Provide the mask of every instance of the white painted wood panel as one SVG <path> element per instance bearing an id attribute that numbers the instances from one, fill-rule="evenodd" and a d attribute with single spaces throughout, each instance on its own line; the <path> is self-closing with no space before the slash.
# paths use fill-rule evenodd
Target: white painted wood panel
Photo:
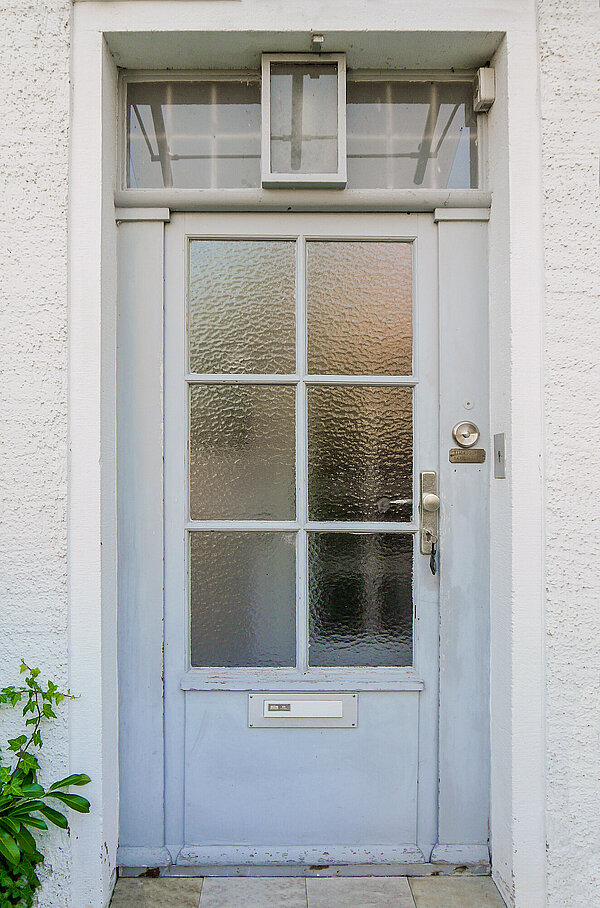
<path id="1" fill-rule="evenodd" d="M 329 846 L 398 846 L 417 842 L 416 820 L 418 739 L 405 731 L 417 728 L 419 692 L 385 693 L 360 693 L 358 728 L 248 729 L 248 699 L 245 693 L 194 692 L 186 693 L 185 820 L 186 851 L 194 846 L 247 844 L 294 847 L 299 860 L 303 846 L 323 846 L 322 858 Z"/>
<path id="2" fill-rule="evenodd" d="M 120 846 L 162 846 L 164 842 L 163 773 L 163 696 L 162 673 L 163 609 L 163 416 L 162 407 L 163 293 L 163 221 L 122 222 L 118 229 L 119 283 L 117 340 L 118 548 L 118 631 L 120 738 Z"/>
<path id="3" fill-rule="evenodd" d="M 489 803 L 489 502 L 490 455 L 488 373 L 487 223 L 470 220 L 439 222 L 440 391 L 440 494 L 442 501 L 440 524 L 440 706 L 439 733 L 440 771 L 439 792 L 439 845 L 432 858 L 447 861 L 476 860 L 487 854 Z M 456 445 L 451 433 L 454 425 L 467 419 L 476 423 L 482 434 L 477 446 L 486 449 L 485 464 L 450 464 L 447 451 Z"/>

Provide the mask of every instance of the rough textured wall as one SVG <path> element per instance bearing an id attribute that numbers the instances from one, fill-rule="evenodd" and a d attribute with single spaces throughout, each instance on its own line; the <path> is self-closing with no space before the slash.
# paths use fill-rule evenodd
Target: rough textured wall
<path id="1" fill-rule="evenodd" d="M 65 685 L 68 681 L 67 648 L 67 303 L 67 200 L 69 100 L 69 0 L 0 0 L 0 53 L 2 80 L 0 99 L 0 369 L 1 378 L 0 443 L 0 685 L 16 678 L 20 656 Z M 47 849 L 46 881 L 39 905 L 68 908 L 68 850 L 58 834 Z M 66 707 L 56 727 L 47 735 L 46 775 L 62 773 L 68 766 Z M 3 710 L 0 728 L 6 732 L 6 715 Z"/>
<path id="2" fill-rule="evenodd" d="M 600 60 L 600 8 L 597 0 L 538 0 L 538 16 L 540 41 L 546 284 L 547 627 L 547 771 L 548 901 L 552 908 L 600 905 L 600 878 L 597 870 L 600 847 L 600 608 L 598 489 L 600 470 L 600 204 L 599 175 L 600 129 L 600 88 L 597 65 Z"/>

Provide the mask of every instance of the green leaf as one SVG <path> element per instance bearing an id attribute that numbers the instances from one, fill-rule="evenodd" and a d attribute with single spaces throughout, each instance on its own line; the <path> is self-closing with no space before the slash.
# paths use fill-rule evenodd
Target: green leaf
<path id="1" fill-rule="evenodd" d="M 8 739 L 8 749 L 14 752 L 18 752 L 27 741 L 27 737 L 23 734 L 13 739 Z"/>
<path id="2" fill-rule="evenodd" d="M 20 789 L 22 794 L 29 797 L 33 797 L 38 798 L 45 794 L 45 790 L 41 785 L 37 784 L 26 784 L 22 785 Z"/>
<path id="3" fill-rule="evenodd" d="M 13 816 L 20 819 L 23 816 L 25 816 L 46 806 L 43 801 L 36 799 L 18 804 L 18 806 L 11 810 Z"/>
<path id="4" fill-rule="evenodd" d="M 47 805 L 44 805 L 38 809 L 43 815 L 55 825 L 66 830 L 68 827 L 68 823 L 66 817 L 61 813 L 52 808 Z"/>
<path id="5" fill-rule="evenodd" d="M 51 797 L 56 798 L 70 808 L 81 813 L 87 813 L 90 809 L 90 802 L 86 799 L 78 795 L 62 792 L 53 792 L 47 794 Z"/>
<path id="6" fill-rule="evenodd" d="M 21 855 L 20 849 L 12 836 L 3 831 L 0 831 L 0 852 L 10 863 L 15 864 L 19 862 Z"/>
<path id="7" fill-rule="evenodd" d="M 48 829 L 47 823 L 42 819 L 38 817 L 28 816 L 20 817 L 20 822 L 27 825 L 37 829 L 46 830 Z"/>
<path id="8" fill-rule="evenodd" d="M 30 832 L 22 824 L 19 830 L 15 837 L 22 850 L 29 855 L 34 855 L 37 851 L 37 846 L 35 840 Z"/>
<path id="9" fill-rule="evenodd" d="M 80 786 L 85 785 L 91 782 L 90 777 L 84 774 L 73 774 L 52 784 L 48 790 L 49 793 L 57 789 L 73 785 Z"/>
<path id="10" fill-rule="evenodd" d="M 14 820 L 8 816 L 4 817 L 0 817 L 0 826 L 6 830 L 9 834 L 13 834 L 18 833 L 19 829 L 19 823 Z"/>

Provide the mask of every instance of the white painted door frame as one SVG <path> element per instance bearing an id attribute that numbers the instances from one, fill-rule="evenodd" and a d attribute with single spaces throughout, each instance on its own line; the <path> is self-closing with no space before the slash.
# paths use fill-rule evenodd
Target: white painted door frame
<path id="1" fill-rule="evenodd" d="M 445 452 L 454 444 L 449 431 L 456 420 L 474 418 L 482 432 L 482 445 L 489 451 L 488 404 L 485 362 L 487 358 L 487 210 L 441 210 L 432 215 L 412 215 L 437 228 L 438 259 L 427 278 L 434 282 L 421 288 L 421 296 L 440 294 L 440 490 L 446 505 L 442 510 L 440 601 L 441 638 L 439 746 L 439 829 L 429 840 L 424 830 L 436 821 L 425 799 L 420 806 L 425 862 L 434 843 L 432 860 L 452 864 L 487 862 L 487 804 L 489 799 L 487 550 L 480 542 L 486 538 L 488 522 L 487 499 L 489 465 L 450 465 Z M 127 865 L 171 864 L 182 846 L 181 822 L 172 811 L 163 837 L 163 798 L 176 805 L 183 790 L 183 766 L 172 751 L 162 758 L 163 713 L 162 669 L 163 637 L 162 532 L 148 531 L 151 524 L 162 529 L 158 508 L 163 496 L 162 464 L 163 432 L 162 346 L 163 225 L 168 213 L 156 211 L 151 222 L 149 209 L 140 223 L 138 212 L 121 212 L 120 242 L 122 274 L 119 353 L 120 447 L 120 525 L 125 547 L 121 557 L 120 597 L 125 604 L 121 619 L 122 821 L 120 860 Z M 179 618 L 181 645 L 166 650 L 167 707 L 165 732 L 169 741 L 183 738 L 183 705 L 180 690 L 248 689 L 247 671 L 190 670 L 182 676 L 186 634 L 183 609 Z M 198 223 L 210 235 L 244 231 L 244 224 L 262 223 L 261 234 L 282 235 L 288 215 L 240 215 L 189 216 L 191 234 Z M 185 283 L 184 258 L 168 253 L 167 285 L 183 300 Z M 353 220 L 382 237 L 382 222 L 402 221 L 402 215 L 357 215 Z M 185 599 L 182 566 L 167 571 L 166 588 L 175 602 Z M 351 678 L 344 682 L 337 672 L 322 672 L 309 685 L 356 689 Z M 291 676 L 274 680 L 272 671 L 264 673 L 260 689 L 306 687 Z M 171 479 L 171 514 L 178 512 L 172 489 L 184 488 L 185 458 L 172 460 L 177 476 Z M 158 792 L 145 809 L 136 808 L 141 769 L 143 789 Z M 379 669 L 363 673 L 372 690 L 390 683 Z M 417 373 L 426 381 L 436 380 L 437 363 L 421 362 Z M 176 433 L 185 416 L 167 409 L 167 432 Z M 437 773 L 437 751 L 432 762 L 421 744 L 422 772 Z M 186 332 L 183 321 L 171 339 L 181 356 Z M 427 586 L 436 586 L 420 571 L 426 582 L 419 594 L 420 607 L 437 606 L 428 600 Z M 166 527 L 167 539 L 178 540 L 186 524 L 172 525 L 169 517 Z M 400 671 L 395 687 L 412 686 L 415 671 Z M 438 694 L 435 686 L 421 702 L 423 728 L 427 728 L 427 703 Z M 185 235 L 169 226 L 173 253 Z M 331 223 L 343 224 L 347 215 L 329 215 Z M 427 640 L 436 647 L 438 623 Z M 314 224 L 314 215 L 294 215 L 298 219 Z M 459 733 L 467 721 L 469 735 Z M 162 788 L 165 769 L 169 787 Z M 439 266 L 439 288 L 434 283 Z"/>
<path id="2" fill-rule="evenodd" d="M 492 729 L 492 829 L 495 878 L 506 897 L 522 908 L 542 908 L 546 904 L 544 666 L 543 378 L 542 373 L 543 266 L 540 140 L 532 126 L 539 119 L 537 34 L 533 3 L 499 7 L 495 0 L 458 8 L 439 0 L 416 6 L 376 0 L 368 6 L 349 0 L 343 12 L 320 9 L 320 28 L 357 36 L 379 30 L 393 34 L 395 48 L 419 53 L 420 65 L 437 66 L 440 47 L 456 61 L 492 37 L 488 58 L 496 70 L 497 100 L 488 117 L 489 179 L 495 193 L 490 222 L 490 343 L 492 430 L 507 432 L 508 480 L 492 484 L 491 523 L 494 537 L 503 541 L 492 549 L 491 703 Z M 106 3 L 93 0 L 73 4 L 71 163 L 69 190 L 69 589 L 70 685 L 82 695 L 70 708 L 70 760 L 75 769 L 85 766 L 94 779 L 89 792 L 95 808 L 91 817 L 72 818 L 72 904 L 107 905 L 116 862 L 118 794 L 117 779 L 116 548 L 114 401 L 116 266 L 117 233 L 114 220 L 115 144 L 117 66 L 176 65 L 180 46 L 168 39 L 174 29 L 192 34 L 199 54 L 208 28 L 212 50 L 217 54 L 220 36 L 246 31 L 270 33 L 269 9 L 255 2 L 241 8 L 195 0 L 177 5 L 165 0 Z M 296 6 L 277 25 L 292 49 L 306 39 L 305 9 Z M 431 209 L 435 202 L 414 192 L 392 203 Z M 441 204 L 452 207 L 455 193 L 449 192 Z"/>

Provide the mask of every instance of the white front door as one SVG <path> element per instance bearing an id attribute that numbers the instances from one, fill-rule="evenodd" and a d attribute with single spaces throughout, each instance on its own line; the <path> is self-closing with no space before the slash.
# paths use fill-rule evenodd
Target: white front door
<path id="1" fill-rule="evenodd" d="M 477 386 L 464 402 L 461 381 L 443 349 L 477 301 L 468 290 L 464 310 L 440 319 L 441 263 L 450 271 L 462 258 L 459 228 L 456 260 L 430 214 L 173 214 L 164 234 L 164 520 L 164 714 L 158 715 L 157 679 L 152 679 L 152 697 L 134 686 L 144 649 L 130 660 L 127 647 L 151 645 L 156 664 L 157 603 L 131 620 L 132 585 L 121 585 L 122 761 L 122 863 L 148 863 L 159 848 L 180 865 L 424 863 L 430 860 L 480 861 L 487 850 L 486 734 L 479 728 L 486 687 L 487 544 L 485 532 L 487 466 L 449 462 L 450 430 L 439 423 L 450 403 L 457 420 L 485 407 L 485 347 L 465 363 L 464 379 Z M 136 820 L 132 784 L 124 779 L 148 727 L 148 786 L 160 785 L 163 755 L 153 752 L 164 723 L 164 813 L 150 808 Z M 130 290 L 136 315 L 124 323 L 142 371 L 151 372 L 159 323 L 133 280 Z M 422 470 L 437 474 L 442 505 L 437 557 L 421 554 L 419 492 Z M 129 424 L 124 424 L 131 457 L 143 444 Z M 136 571 L 159 548 L 146 531 L 147 554 L 139 553 Z M 148 497 L 162 490 L 162 479 L 148 484 Z M 130 381 L 141 390 L 145 380 L 131 369 Z M 129 696 L 147 704 L 137 714 Z M 440 365 L 453 387 L 440 382 Z M 459 285 L 458 271 L 446 286 Z"/>
<path id="2" fill-rule="evenodd" d="M 165 491 L 166 565 L 165 632 L 167 752 L 167 836 L 182 847 L 179 860 L 207 863 L 216 859 L 239 863 L 258 855 L 296 861 L 416 861 L 435 843 L 437 654 L 437 581 L 418 545 L 418 471 L 438 471 L 437 306 L 434 226 L 426 215 L 177 215 L 167 229 L 165 351 Z M 318 724 L 315 712 L 340 709 L 347 706 L 348 728 L 330 716 Z M 312 721 L 300 723 L 294 694 L 311 692 L 303 710 Z M 250 691 L 259 702 L 258 716 L 253 715 Z"/>

